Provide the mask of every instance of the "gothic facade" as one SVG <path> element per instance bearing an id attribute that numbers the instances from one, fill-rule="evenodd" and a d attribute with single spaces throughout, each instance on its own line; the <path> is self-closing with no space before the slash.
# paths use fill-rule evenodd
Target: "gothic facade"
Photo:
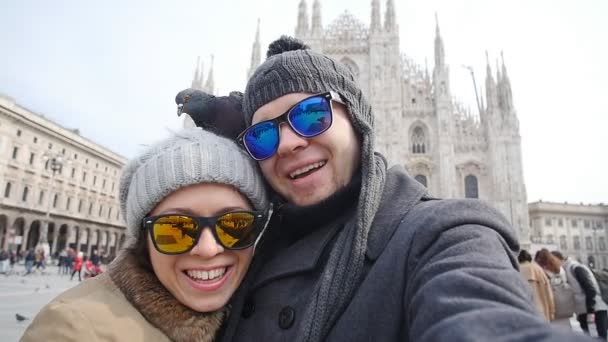
<path id="1" fill-rule="evenodd" d="M 320 0 L 314 0 L 310 17 L 307 2 L 303 0 L 299 4 L 295 36 L 306 42 L 312 49 L 323 53 L 347 65 L 358 80 L 373 107 L 376 119 L 376 146 L 392 163 L 404 166 L 412 176 L 427 186 L 433 195 L 446 198 L 457 197 L 479 198 L 488 201 L 498 208 L 517 229 L 522 245 L 529 246 L 530 237 L 526 191 L 524 183 L 518 118 L 513 103 L 510 80 L 503 60 L 493 71 L 488 60 L 485 83 L 485 92 L 478 101 L 479 116 L 470 114 L 451 94 L 449 66 L 446 59 L 446 54 L 438 23 L 434 43 L 434 65 L 432 71 L 418 65 L 401 50 L 398 25 L 393 0 L 386 0 L 383 19 L 379 0 L 372 0 L 370 26 L 366 25 L 346 11 L 327 25 L 323 24 Z M 249 67 L 248 74 L 260 64 L 259 22 Z"/>

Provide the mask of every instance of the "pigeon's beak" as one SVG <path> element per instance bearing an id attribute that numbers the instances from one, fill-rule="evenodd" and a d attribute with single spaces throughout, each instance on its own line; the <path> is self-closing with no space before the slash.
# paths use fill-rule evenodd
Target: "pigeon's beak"
<path id="1" fill-rule="evenodd" d="M 178 104 L 177 109 L 177 113 L 178 117 L 181 116 L 183 108 L 183 104 Z"/>

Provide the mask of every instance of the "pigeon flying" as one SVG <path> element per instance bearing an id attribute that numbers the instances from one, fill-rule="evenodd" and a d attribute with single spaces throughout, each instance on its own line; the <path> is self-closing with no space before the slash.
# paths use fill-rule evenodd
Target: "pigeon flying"
<path id="1" fill-rule="evenodd" d="M 189 88 L 179 92 L 175 99 L 178 109 L 177 114 L 187 113 L 193 120 L 196 126 L 212 131 L 217 134 L 235 140 L 240 132 L 246 128 L 242 111 L 242 93 L 234 91 L 227 96 L 215 96 L 193 88 Z"/>

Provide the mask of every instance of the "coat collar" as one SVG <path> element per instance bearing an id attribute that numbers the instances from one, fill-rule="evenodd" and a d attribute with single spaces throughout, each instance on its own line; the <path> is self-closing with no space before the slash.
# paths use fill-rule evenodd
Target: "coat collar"
<path id="1" fill-rule="evenodd" d="M 268 260 L 266 260 L 264 266 L 256 278 L 252 288 L 256 288 L 271 280 L 285 276 L 309 271 L 314 269 L 317 265 L 326 247 L 337 233 L 344 225 L 344 223 L 330 225 L 324 229 L 316 229 L 312 232 L 286 248 L 282 248 Z M 264 248 L 279 248 L 276 246 L 268 245 Z M 344 222 L 343 217 L 337 222 Z"/>
<path id="2" fill-rule="evenodd" d="M 427 189 L 417 181 L 408 175 L 401 166 L 394 166 L 388 170 L 385 183 L 384 190 L 380 204 L 375 216 L 369 233 L 366 254 L 367 258 L 373 260 L 377 259 L 384 249 L 397 227 L 404 217 L 416 203 L 425 198 L 430 199 L 427 195 Z"/>
<path id="3" fill-rule="evenodd" d="M 213 341 L 223 322 L 228 313 L 228 308 L 223 308 L 215 312 L 203 313 L 194 311 L 180 303 L 159 281 L 154 273 L 143 268 L 133 255 L 131 250 L 127 249 L 123 251 L 109 267 L 108 271 L 111 278 L 127 299 L 151 324 L 160 330 L 173 341 Z"/>

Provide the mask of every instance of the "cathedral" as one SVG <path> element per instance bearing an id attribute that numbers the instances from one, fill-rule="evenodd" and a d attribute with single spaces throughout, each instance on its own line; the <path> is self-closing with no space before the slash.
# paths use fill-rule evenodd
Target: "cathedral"
<path id="1" fill-rule="evenodd" d="M 400 49 L 399 29 L 393 0 L 386 0 L 383 18 L 381 14 L 380 0 L 372 0 L 370 26 L 366 25 L 346 11 L 327 25 L 323 24 L 320 0 L 314 0 L 310 14 L 306 0 L 301 0 L 298 10 L 295 36 L 308 44 L 312 49 L 323 53 L 348 66 L 355 76 L 371 103 L 375 114 L 376 142 L 377 150 L 384 154 L 390 163 L 402 165 L 418 181 L 428 187 L 432 195 L 443 198 L 466 197 L 486 200 L 499 209 L 517 230 L 522 247 L 530 245 L 530 234 L 526 190 L 524 182 L 518 117 L 513 104 L 511 86 L 504 60 L 492 70 L 488 59 L 485 80 L 485 94 L 478 94 L 479 115 L 473 115 L 451 94 L 449 68 L 438 22 L 434 40 L 434 63 L 432 71 L 418 65 Z M 248 77 L 261 62 L 261 47 L 258 27 L 253 45 Z M 204 83 L 198 69 L 193 86 L 213 92 L 213 79 Z"/>

